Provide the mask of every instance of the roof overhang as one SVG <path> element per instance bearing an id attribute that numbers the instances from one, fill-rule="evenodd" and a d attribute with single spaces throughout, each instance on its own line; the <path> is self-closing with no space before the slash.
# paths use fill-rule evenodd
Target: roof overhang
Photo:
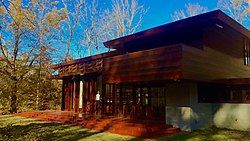
<path id="1" fill-rule="evenodd" d="M 175 38 L 177 38 L 186 34 L 186 36 L 182 38 L 184 38 L 189 37 L 190 33 L 195 34 L 193 33 L 198 33 L 204 31 L 207 27 L 216 26 L 220 29 L 221 25 L 225 25 L 229 27 L 228 30 L 230 27 L 230 32 L 232 32 L 232 30 L 237 33 L 238 36 L 241 36 L 248 39 L 250 38 L 250 33 L 248 29 L 247 29 L 227 15 L 221 11 L 220 10 L 216 10 L 210 12 L 195 16 L 167 24 L 163 25 L 150 29 L 133 34 L 112 40 L 105 42 L 104 43 L 105 46 L 109 48 L 117 49 L 126 51 L 128 50 L 139 45 L 138 42 L 140 42 L 140 45 L 143 46 L 142 42 L 145 42 L 145 44 L 148 44 L 150 38 L 153 38 L 151 42 L 155 42 L 155 46 L 156 46 L 157 42 L 155 39 L 160 39 L 158 38 L 166 39 L 167 39 L 166 36 L 169 36 L 171 38 L 171 35 L 176 35 Z M 151 44 L 151 46 L 154 46 L 154 45 Z M 162 42 L 161 45 L 163 45 Z"/>
<path id="2" fill-rule="evenodd" d="M 62 67 L 73 65 L 79 64 L 82 63 L 86 63 L 92 61 L 99 60 L 97 59 L 102 59 L 113 56 L 123 54 L 123 52 L 119 51 L 110 51 L 112 52 L 108 52 L 104 53 L 91 56 L 87 57 L 74 60 L 68 62 L 58 63 L 60 64 L 56 64 L 49 66 L 53 69 L 58 69 Z"/>

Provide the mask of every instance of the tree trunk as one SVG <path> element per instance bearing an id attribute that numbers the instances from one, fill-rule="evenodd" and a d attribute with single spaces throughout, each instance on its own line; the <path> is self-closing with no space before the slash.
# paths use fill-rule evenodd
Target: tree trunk
<path id="1" fill-rule="evenodd" d="M 10 112 L 11 114 L 16 113 L 17 113 L 17 94 L 16 96 L 17 92 L 17 84 L 14 84 L 13 93 L 12 91 L 11 99 Z"/>
<path id="2" fill-rule="evenodd" d="M 10 113 L 17 113 L 17 98 L 16 93 L 13 93 L 11 97 L 11 102 Z"/>

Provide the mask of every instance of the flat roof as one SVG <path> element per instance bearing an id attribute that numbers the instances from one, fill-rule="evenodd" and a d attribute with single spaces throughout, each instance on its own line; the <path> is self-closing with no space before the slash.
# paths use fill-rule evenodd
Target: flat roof
<path id="1" fill-rule="evenodd" d="M 149 39 L 154 36 L 158 36 L 162 34 L 161 36 L 166 36 L 166 32 L 168 35 L 180 33 L 181 34 L 185 34 L 184 30 L 189 30 L 188 34 L 193 33 L 193 31 L 203 30 L 206 26 L 211 26 L 211 24 L 224 23 L 222 24 L 228 26 L 232 29 L 238 33 L 245 38 L 250 38 L 250 31 L 233 19 L 224 13 L 220 10 L 217 10 L 213 11 L 202 14 L 184 19 L 170 23 L 153 28 L 143 31 L 126 36 L 112 40 L 103 43 L 108 48 L 118 49 L 123 50 L 130 47 L 137 46 L 139 45 L 135 43 L 138 39 L 141 43 L 144 38 L 146 38 L 145 41 Z M 151 41 L 154 42 L 156 38 L 155 38 Z"/>

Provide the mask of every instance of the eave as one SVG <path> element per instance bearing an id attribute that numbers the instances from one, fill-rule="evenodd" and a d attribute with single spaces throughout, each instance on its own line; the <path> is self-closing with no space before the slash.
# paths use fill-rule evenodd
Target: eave
<path id="1" fill-rule="evenodd" d="M 133 34 L 119 38 L 105 42 L 104 44 L 107 48 L 111 48 L 116 49 L 125 50 L 133 45 L 130 43 L 129 46 L 125 46 L 130 42 L 135 42 L 137 40 L 147 39 L 154 36 L 162 34 L 162 36 L 166 35 L 162 33 L 176 34 L 176 32 L 182 32 L 182 30 L 180 31 L 178 30 L 183 29 L 188 30 L 192 27 L 192 30 L 202 30 L 206 28 L 207 26 L 211 26 L 211 24 L 222 23 L 227 25 L 238 33 L 245 38 L 249 39 L 250 37 L 250 31 L 234 20 L 221 11 L 220 10 L 216 10 L 210 12 L 195 16 L 191 17 L 181 20 L 167 24 L 163 25 L 143 31 Z"/>

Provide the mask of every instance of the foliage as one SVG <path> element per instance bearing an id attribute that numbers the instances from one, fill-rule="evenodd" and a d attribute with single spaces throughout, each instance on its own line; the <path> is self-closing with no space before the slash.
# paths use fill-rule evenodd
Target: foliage
<path id="1" fill-rule="evenodd" d="M 74 55 L 73 51 L 77 51 L 79 56 L 82 57 L 83 52 L 86 48 L 90 56 L 92 50 L 98 51 L 102 41 L 134 32 L 136 31 L 141 23 L 144 8 L 138 4 L 137 0 L 113 1 L 113 5 L 111 10 L 107 9 L 103 10 L 98 7 L 98 1 L 76 0 L 77 1 L 68 0 L 53 1 L 41 0 L 31 0 L 27 1 L 19 0 L 7 0 L 5 1 L 0 1 L 0 64 L 0 91 L 1 103 L 0 108 L 5 111 L 9 110 L 12 113 L 18 110 L 23 110 L 33 108 L 38 109 L 57 108 L 60 102 L 60 97 L 61 83 L 49 79 L 52 73 L 50 66 L 54 60 L 62 60 L 67 61 L 71 60 Z M 105 26 L 112 17 L 116 17 L 112 26 Z M 109 16 L 102 17 L 101 12 L 106 11 Z M 119 24 L 119 28 L 114 25 L 123 22 L 123 25 Z M 77 47 L 77 50 L 72 50 L 72 47 Z M 119 33 L 115 33 L 115 29 L 119 30 Z M 112 37 L 107 35 L 113 32 Z M 139 14 L 139 19 L 135 19 Z M 62 47 L 64 45 L 66 49 Z"/>
<path id="2" fill-rule="evenodd" d="M 22 0 L 9 1 L 1 2 L 1 7 L 4 8 L 4 12 L 0 14 L 3 18 L 1 24 L 2 28 L 0 31 L 0 54 L 1 60 L 0 65 L 2 66 L 0 70 L 0 86 L 4 88 L 0 90 L 0 95 L 6 103 L 10 103 L 2 106 L 5 110 L 7 105 L 11 114 L 19 109 L 34 108 L 29 102 L 34 101 L 39 104 L 38 100 L 42 90 L 41 86 L 50 82 L 48 78 L 52 71 L 48 69 L 51 63 L 51 53 L 50 40 L 53 39 L 55 27 L 50 26 L 51 24 L 47 22 L 46 17 L 53 12 L 52 5 L 44 0 L 31 1 L 25 5 Z M 58 89 L 57 85 L 51 84 L 49 85 L 53 87 L 45 93 L 49 94 L 54 92 L 54 89 Z"/>
<path id="3" fill-rule="evenodd" d="M 219 0 L 218 3 L 218 8 L 222 9 L 224 11 L 237 21 L 242 24 L 244 24 L 244 23 L 249 21 L 250 15 L 250 1 L 248 0 Z"/>
<path id="4" fill-rule="evenodd" d="M 175 11 L 172 15 L 172 19 L 175 21 L 186 18 L 200 14 L 204 13 L 208 11 L 208 9 L 209 8 L 205 7 L 202 6 L 197 3 L 193 4 L 191 3 L 187 3 L 189 4 L 185 5 L 185 9 L 183 11 L 183 9 Z"/>

